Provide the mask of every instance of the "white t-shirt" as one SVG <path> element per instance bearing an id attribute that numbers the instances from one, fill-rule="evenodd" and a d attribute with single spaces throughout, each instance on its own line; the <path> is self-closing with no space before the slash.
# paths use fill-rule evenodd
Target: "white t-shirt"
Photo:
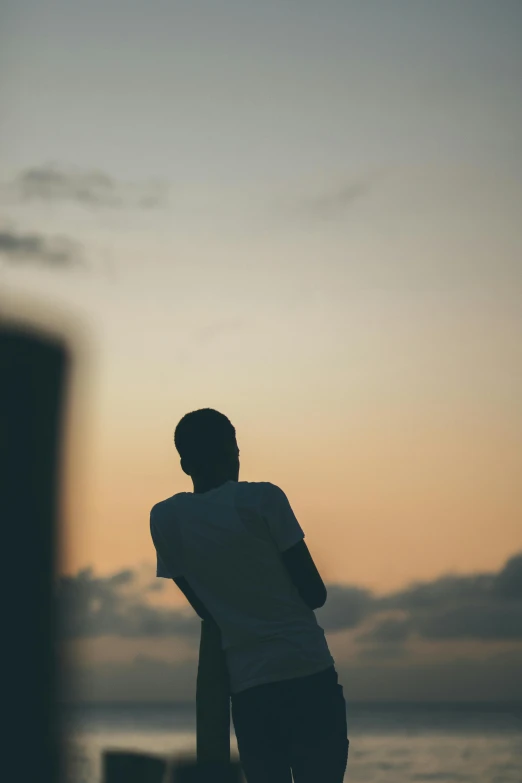
<path id="1" fill-rule="evenodd" d="M 151 512 L 151 532 L 157 551 L 157 576 L 168 578 L 183 576 L 220 627 L 229 672 L 231 691 L 235 693 L 260 684 L 310 675 L 332 666 L 334 662 L 328 648 L 323 629 L 318 625 L 314 612 L 302 600 L 279 555 L 305 537 L 282 489 L 268 482 L 229 482 L 204 493 L 180 493 L 154 506 Z"/>

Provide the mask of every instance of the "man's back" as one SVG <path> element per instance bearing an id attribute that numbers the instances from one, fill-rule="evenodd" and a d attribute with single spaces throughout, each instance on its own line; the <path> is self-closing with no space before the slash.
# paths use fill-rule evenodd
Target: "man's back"
<path id="1" fill-rule="evenodd" d="M 283 492 L 272 483 L 228 481 L 218 487 L 204 493 L 180 493 L 156 505 L 151 512 L 151 531 L 158 554 L 158 576 L 175 578 L 183 577 L 208 610 L 220 628 L 229 671 L 232 692 L 238 692 L 260 684 L 305 676 L 324 670 L 333 664 L 324 636 L 312 610 L 306 605 L 284 565 L 282 554 L 303 540 L 304 535 Z"/>

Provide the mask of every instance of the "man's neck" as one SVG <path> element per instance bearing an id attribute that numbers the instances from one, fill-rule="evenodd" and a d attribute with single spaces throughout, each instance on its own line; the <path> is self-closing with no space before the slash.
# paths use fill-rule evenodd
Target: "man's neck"
<path id="1" fill-rule="evenodd" d="M 192 478 L 194 490 L 193 490 L 194 494 L 201 494 L 221 486 L 229 481 L 236 481 L 239 479 L 230 476 L 226 477 L 221 476 L 221 477 L 214 476 L 215 477 L 194 477 Z"/>

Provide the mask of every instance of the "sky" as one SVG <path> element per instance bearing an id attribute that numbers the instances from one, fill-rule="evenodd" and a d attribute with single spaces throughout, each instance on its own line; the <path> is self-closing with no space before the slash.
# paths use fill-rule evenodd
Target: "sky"
<path id="1" fill-rule="evenodd" d="M 522 551 L 522 407 L 522 49 L 522 7 L 517 0 L 441 2 L 414 0 L 214 2 L 4 0 L 0 7 L 0 307 L 7 314 L 65 334 L 75 356 L 67 413 L 60 572 L 81 581 L 81 569 L 97 584 L 129 570 L 143 586 L 153 573 L 154 555 L 147 523 L 152 504 L 191 485 L 180 469 L 172 440 L 175 424 L 186 411 L 209 406 L 224 411 L 237 427 L 244 480 L 270 480 L 285 489 L 325 581 L 341 590 L 368 590 L 375 600 L 451 575 L 466 580 L 480 574 L 501 574 L 509 559 Z M 93 671 L 121 654 L 138 670 L 135 681 L 144 682 L 150 654 L 171 667 L 178 642 L 136 637 L 107 638 L 98 632 L 72 640 Z M 514 655 L 505 638 L 493 641 L 470 635 L 465 650 L 427 645 L 437 665 L 495 647 L 494 655 Z M 167 588 L 138 599 L 163 610 L 183 611 L 183 598 Z M 333 630 L 331 643 L 348 662 L 357 644 Z M 375 622 L 374 609 L 363 620 Z"/>

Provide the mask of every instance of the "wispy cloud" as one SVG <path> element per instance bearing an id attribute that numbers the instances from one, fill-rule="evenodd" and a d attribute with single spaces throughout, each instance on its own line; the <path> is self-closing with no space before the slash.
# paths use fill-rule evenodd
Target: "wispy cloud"
<path id="1" fill-rule="evenodd" d="M 18 265 L 30 263 L 43 266 L 62 267 L 70 267 L 77 264 L 81 261 L 81 248 L 79 244 L 65 237 L 47 237 L 38 233 L 19 232 L 11 229 L 0 229 L 0 253 L 9 263 Z"/>
<path id="2" fill-rule="evenodd" d="M 21 172 L 11 184 L 10 188 L 18 198 L 27 201 L 74 202 L 88 208 L 114 208 L 131 207 L 143 209 L 150 209 L 164 206 L 167 202 L 167 188 L 164 183 L 158 182 L 124 183 L 99 170 L 86 170 L 47 164 L 29 168 Z"/>
<path id="3" fill-rule="evenodd" d="M 375 184 L 378 174 L 368 173 L 361 177 L 340 182 L 314 194 L 301 198 L 298 207 L 301 216 L 316 220 L 333 220 L 343 216 L 356 204 L 368 196 Z"/>
<path id="4" fill-rule="evenodd" d="M 368 181 L 361 180 L 348 183 L 333 190 L 313 197 L 306 200 L 304 206 L 307 212 L 319 218 L 325 218 L 336 217 L 362 198 L 367 195 L 371 183 Z"/>

